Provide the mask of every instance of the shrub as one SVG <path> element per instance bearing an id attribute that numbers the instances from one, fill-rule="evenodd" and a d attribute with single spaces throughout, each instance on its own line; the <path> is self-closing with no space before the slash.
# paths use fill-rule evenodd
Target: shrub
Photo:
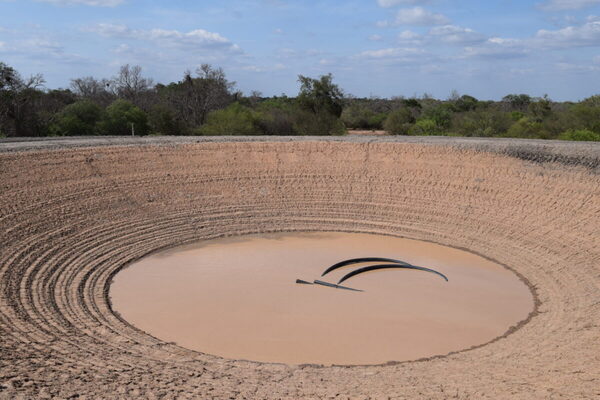
<path id="1" fill-rule="evenodd" d="M 346 107 L 342 113 L 341 118 L 346 127 L 354 129 L 382 129 L 384 122 L 387 117 L 386 113 L 377 113 L 370 109 L 354 103 L 353 105 Z"/>
<path id="2" fill-rule="evenodd" d="M 512 111 L 510 114 L 511 117 L 514 122 L 518 121 L 524 117 L 525 117 L 525 114 L 523 112 L 517 111 Z"/>
<path id="3" fill-rule="evenodd" d="M 294 130 L 301 135 L 341 135 L 346 133 L 346 128 L 342 121 L 336 116 L 326 112 L 313 113 L 309 111 L 299 110 L 296 116 L 296 120 L 294 126 Z"/>
<path id="4" fill-rule="evenodd" d="M 50 135 L 64 136 L 87 135 L 92 135 L 96 134 L 96 126 L 102 115 L 102 109 L 96 104 L 90 101 L 82 100 L 67 106 L 54 117 L 54 121 L 49 128 Z"/>
<path id="5" fill-rule="evenodd" d="M 208 114 L 206 123 L 196 130 L 196 133 L 202 135 L 254 135 L 262 133 L 256 124 L 257 118 L 252 110 L 237 103 L 233 103 L 225 109 L 214 111 Z"/>
<path id="6" fill-rule="evenodd" d="M 389 133 L 395 135 L 408 135 L 411 125 L 414 121 L 411 111 L 407 108 L 404 107 L 391 112 L 390 112 L 386 119 L 384 123 L 384 129 Z"/>
<path id="7" fill-rule="evenodd" d="M 559 140 L 582 141 L 600 141 L 600 134 L 586 129 L 575 130 L 571 129 L 571 130 L 566 131 L 559 136 Z"/>
<path id="8" fill-rule="evenodd" d="M 586 103 L 581 103 L 573 105 L 569 110 L 568 113 L 573 119 L 572 126 L 575 125 L 572 129 L 585 129 L 600 133 L 600 106 L 591 105 L 592 101 L 588 99 Z"/>
<path id="9" fill-rule="evenodd" d="M 284 97 L 270 99 L 260 103 L 257 108 L 257 119 L 256 123 L 260 131 L 266 135 L 293 135 L 297 134 L 294 127 L 296 119 L 296 114 L 298 110 L 291 99 Z"/>
<path id="10" fill-rule="evenodd" d="M 465 136 L 490 137 L 500 136 L 506 133 L 513 122 L 511 116 L 503 112 L 492 110 L 479 110 L 475 111 L 454 114 L 451 126 L 452 132 Z"/>
<path id="11" fill-rule="evenodd" d="M 444 129 L 449 128 L 451 123 L 452 117 L 451 105 L 447 104 L 440 104 L 427 109 L 422 113 L 422 118 L 428 120 L 433 120 L 438 127 Z"/>
<path id="12" fill-rule="evenodd" d="M 414 125 L 410 127 L 409 132 L 410 135 L 418 136 L 433 135 L 438 135 L 443 132 L 433 119 L 419 119 Z"/>
<path id="13" fill-rule="evenodd" d="M 474 97 L 468 95 L 464 95 L 453 101 L 453 105 L 454 111 L 459 112 L 465 112 L 475 110 L 478 106 L 479 101 Z"/>
<path id="14" fill-rule="evenodd" d="M 504 136 L 506 137 L 523 138 L 548 138 L 549 135 L 547 131 L 545 131 L 542 123 L 534 121 L 526 117 L 518 121 L 513 124 L 509 129 Z"/>
<path id="15" fill-rule="evenodd" d="M 186 133 L 184 125 L 176 117 L 174 112 L 169 108 L 163 105 L 156 105 L 150 110 L 148 121 L 153 134 L 166 135 L 181 135 Z"/>
<path id="16" fill-rule="evenodd" d="M 149 131 L 147 116 L 142 110 L 126 100 L 117 100 L 107 107 L 103 118 L 98 124 L 98 131 L 104 135 L 130 135 L 132 131 L 132 123 L 134 127 L 136 135 L 146 135 Z"/>

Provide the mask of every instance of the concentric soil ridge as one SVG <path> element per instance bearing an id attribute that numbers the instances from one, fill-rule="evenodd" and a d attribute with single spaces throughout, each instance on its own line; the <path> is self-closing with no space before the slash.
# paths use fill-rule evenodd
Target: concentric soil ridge
<path id="1" fill-rule="evenodd" d="M 0 399 L 87 398 L 250 398 L 331 398 L 590 399 L 600 397 L 600 144 L 440 138 L 240 138 L 120 138 L 0 141 Z M 205 239 L 250 233 L 317 230 L 376 233 L 429 241 L 474 252 L 514 270 L 530 287 L 536 296 L 536 311 L 500 338 L 472 349 L 412 362 L 353 367 L 291 366 L 222 359 L 158 340 L 130 325 L 112 310 L 107 291 L 114 275 L 124 266 L 152 252 Z"/>

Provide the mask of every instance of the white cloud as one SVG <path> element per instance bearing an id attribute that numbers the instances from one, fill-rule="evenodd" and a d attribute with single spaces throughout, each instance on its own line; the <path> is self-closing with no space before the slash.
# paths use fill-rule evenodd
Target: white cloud
<path id="1" fill-rule="evenodd" d="M 556 66 L 560 71 L 575 73 L 582 73 L 599 71 L 600 67 L 595 65 L 581 65 L 569 63 L 561 62 L 563 63 L 557 63 Z"/>
<path id="2" fill-rule="evenodd" d="M 430 3 L 429 2 L 429 0 L 377 0 L 377 2 L 379 6 L 384 8 L 388 8 L 400 5 L 409 4 L 409 5 Z"/>
<path id="3" fill-rule="evenodd" d="M 519 39 L 514 39 L 493 37 L 478 45 L 465 47 L 464 57 L 495 58 L 503 59 L 512 58 L 517 58 L 527 56 L 531 52 L 527 43 Z"/>
<path id="4" fill-rule="evenodd" d="M 445 43 L 458 44 L 478 43 L 486 40 L 485 36 L 469 28 L 465 28 L 453 25 L 443 25 L 445 26 L 434 27 L 429 31 L 429 35 L 439 39 L 440 40 Z"/>
<path id="5" fill-rule="evenodd" d="M 374 34 L 372 35 L 371 35 L 367 38 L 371 41 L 380 41 L 384 38 L 380 35 Z"/>
<path id="6" fill-rule="evenodd" d="M 164 47 L 206 48 L 218 48 L 236 52 L 240 51 L 240 47 L 232 43 L 226 38 L 217 33 L 210 32 L 202 29 L 198 29 L 187 32 L 182 32 L 175 30 L 156 29 L 144 30 L 131 29 L 125 25 L 113 24 L 99 24 L 87 30 L 108 37 L 149 41 L 158 44 Z"/>
<path id="7" fill-rule="evenodd" d="M 425 39 L 422 35 L 419 34 L 409 30 L 405 30 L 397 35 L 398 42 L 405 44 L 410 44 L 415 45 L 422 44 Z"/>
<path id="8" fill-rule="evenodd" d="M 89 62 L 88 59 L 77 54 L 70 53 L 66 52 L 63 45 L 55 41 L 50 40 L 47 36 L 31 36 L 15 40 L 10 43 L 0 42 L 0 52 L 28 58 L 37 62 L 40 60 L 56 60 L 63 64 L 84 64 Z"/>
<path id="9" fill-rule="evenodd" d="M 538 7 L 544 10 L 549 11 L 574 10 L 595 6 L 600 4 L 600 0 L 548 0 L 544 2 L 539 4 L 538 3 Z"/>
<path id="10" fill-rule="evenodd" d="M 600 21 L 593 20 L 580 26 L 571 26 L 556 30 L 539 30 L 535 36 L 536 42 L 539 46 L 546 47 L 568 47 L 595 46 L 600 46 Z"/>
<path id="11" fill-rule="evenodd" d="M 413 40 L 418 39 L 422 36 L 410 30 L 406 30 L 397 35 L 400 40 Z"/>
<path id="12" fill-rule="evenodd" d="M 395 24 L 400 25 L 417 25 L 421 26 L 440 25 L 449 24 L 449 19 L 441 14 L 428 11 L 421 7 L 412 7 L 414 8 L 400 9 L 396 15 Z"/>
<path id="13" fill-rule="evenodd" d="M 253 72 L 258 72 L 256 73 L 264 72 L 264 69 L 258 66 L 253 65 L 249 65 L 240 68 L 241 70 Z"/>
<path id="14" fill-rule="evenodd" d="M 110 7 L 114 7 L 124 3 L 124 0 L 35 0 L 38 2 L 42 2 L 49 3 L 62 6 L 71 5 L 85 5 L 89 6 Z"/>
<path id="15" fill-rule="evenodd" d="M 422 49 L 413 48 L 384 48 L 386 49 L 373 50 L 361 52 L 358 56 L 359 58 L 374 59 L 397 58 L 417 55 L 425 53 Z"/>

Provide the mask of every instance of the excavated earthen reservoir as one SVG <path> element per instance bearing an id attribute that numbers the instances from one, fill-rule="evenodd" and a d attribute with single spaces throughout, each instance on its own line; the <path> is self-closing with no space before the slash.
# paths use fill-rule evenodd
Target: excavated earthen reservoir
<path id="1" fill-rule="evenodd" d="M 205 241 L 148 256 L 117 274 L 109 293 L 113 309 L 134 326 L 160 339 L 175 342 L 183 347 L 227 358 L 291 364 L 360 365 L 412 360 L 448 353 L 488 342 L 526 318 L 533 309 L 533 298 L 527 286 L 512 272 L 477 255 L 431 243 L 380 235 L 336 232 L 297 232 L 239 236 Z M 341 259 L 355 259 L 374 253 L 389 258 L 401 255 L 405 263 L 433 268 L 449 277 L 449 282 L 432 273 L 403 269 L 373 271 L 346 281 L 354 290 L 335 289 L 321 285 L 295 284 L 299 277 L 335 282 L 349 272 L 374 263 L 360 263 L 338 269 L 322 277 L 324 270 Z"/>
<path id="2" fill-rule="evenodd" d="M 600 396 L 600 149 L 599 144 L 435 138 L 356 138 L 125 138 L 0 141 L 0 398 L 438 398 L 585 399 Z M 383 235 L 427 242 L 470 253 L 502 267 L 527 286 L 534 304 L 513 325 L 483 343 L 416 360 L 361 366 L 294 365 L 237 360 L 195 351 L 150 335 L 116 312 L 110 300 L 111 284 L 123 269 L 151 254 L 212 239 L 279 232 L 340 232 Z M 211 327 L 214 321 L 207 317 L 203 323 Z"/>

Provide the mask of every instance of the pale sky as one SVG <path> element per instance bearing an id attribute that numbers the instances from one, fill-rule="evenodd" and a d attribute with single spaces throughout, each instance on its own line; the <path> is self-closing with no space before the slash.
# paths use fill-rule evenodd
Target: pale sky
<path id="1" fill-rule="evenodd" d="M 117 72 L 119 66 L 126 63 L 141 65 L 145 75 L 163 83 L 180 80 L 185 71 L 206 62 L 223 68 L 229 79 L 237 82 L 237 88 L 246 93 L 256 89 L 265 95 L 296 94 L 298 90 L 297 75 L 317 76 L 331 72 L 335 82 L 352 95 L 385 97 L 430 94 L 438 98 L 447 98 L 452 90 L 482 99 L 498 99 L 509 93 L 527 93 L 534 96 L 548 95 L 554 100 L 578 100 L 600 92 L 600 0 L 379 0 L 345 1 L 253 0 L 243 1 L 205 0 L 201 1 L 81 0 L 0 0 L 0 60 L 14 67 L 24 75 L 43 72 L 49 88 L 68 87 L 70 79 L 89 75 L 107 79 Z"/>

